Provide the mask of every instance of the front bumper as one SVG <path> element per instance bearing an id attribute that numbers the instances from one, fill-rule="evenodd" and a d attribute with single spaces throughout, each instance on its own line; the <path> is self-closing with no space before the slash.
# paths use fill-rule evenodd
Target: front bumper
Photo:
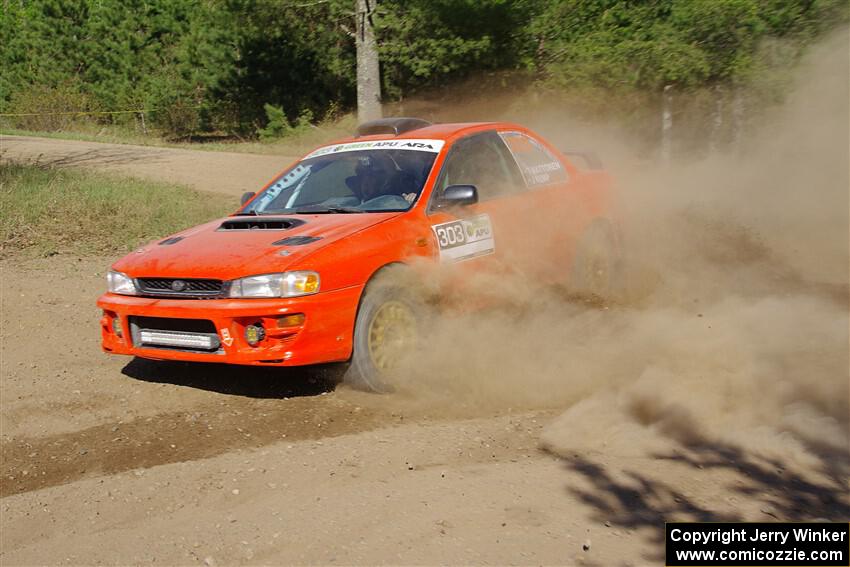
<path id="1" fill-rule="evenodd" d="M 347 360 L 351 354 L 354 323 L 362 286 L 356 286 L 303 297 L 284 299 L 170 299 L 130 296 L 107 293 L 99 298 L 97 304 L 104 312 L 101 321 L 102 349 L 107 352 L 160 360 L 175 360 L 270 366 L 295 366 Z M 221 344 L 217 352 L 199 352 L 186 349 L 167 348 L 136 344 L 130 324 L 130 317 L 147 317 L 212 321 Z M 266 337 L 255 346 L 250 345 L 245 338 L 246 326 L 261 324 L 266 330 Z M 277 328 L 280 316 L 304 313 L 304 321 L 299 326 Z M 119 317 L 120 337 L 114 331 L 113 320 Z"/>

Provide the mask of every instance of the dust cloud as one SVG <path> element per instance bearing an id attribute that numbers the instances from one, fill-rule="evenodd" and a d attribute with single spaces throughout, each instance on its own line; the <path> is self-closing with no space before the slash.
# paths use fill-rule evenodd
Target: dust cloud
<path id="1" fill-rule="evenodd" d="M 521 276 L 482 277 L 479 288 L 502 296 L 504 307 L 438 317 L 426 339 L 428 357 L 420 357 L 399 381 L 393 403 L 481 409 L 566 408 L 544 434 L 541 444 L 558 455 L 591 450 L 641 456 L 676 443 L 729 443 L 755 454 L 775 455 L 805 465 L 825 450 L 847 454 L 850 417 L 848 390 L 848 231 L 850 227 L 848 164 L 848 34 L 845 29 L 813 48 L 801 64 L 791 93 L 782 105 L 761 114 L 761 123 L 736 146 L 663 166 L 646 159 L 646 151 L 629 146 L 610 123 L 596 130 L 586 124 L 555 122 L 556 111 L 539 108 L 498 116 L 531 125 L 563 145 L 593 147 L 606 159 L 617 180 L 624 232 L 625 298 L 605 304 L 571 300 L 553 290 L 534 286 Z"/>

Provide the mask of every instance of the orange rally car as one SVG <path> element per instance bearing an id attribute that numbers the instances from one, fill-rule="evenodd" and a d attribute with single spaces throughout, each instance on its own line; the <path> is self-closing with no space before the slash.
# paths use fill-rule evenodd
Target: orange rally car
<path id="1" fill-rule="evenodd" d="M 537 282 L 566 283 L 604 295 L 617 265 L 618 233 L 612 212 L 609 178 L 587 154 L 587 167 L 580 169 L 566 155 L 526 128 L 510 123 L 433 124 L 414 118 L 389 118 L 362 124 L 354 137 L 318 148 L 293 164 L 257 194 L 245 193 L 240 211 L 146 245 L 116 262 L 108 273 L 108 292 L 99 298 L 103 351 L 155 359 L 288 367 L 349 360 L 345 380 L 360 388 L 383 391 L 386 376 L 417 335 L 418 298 L 386 275 L 420 261 L 459 264 L 460 274 L 486 270 L 519 273 Z"/>

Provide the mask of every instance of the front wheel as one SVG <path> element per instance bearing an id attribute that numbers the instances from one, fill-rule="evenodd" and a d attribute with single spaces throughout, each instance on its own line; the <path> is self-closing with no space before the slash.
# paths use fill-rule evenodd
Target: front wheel
<path id="1" fill-rule="evenodd" d="M 422 309 L 420 303 L 405 288 L 380 281 L 368 285 L 362 300 L 355 323 L 352 358 L 343 380 L 352 387 L 362 390 L 381 393 L 393 391 L 392 382 L 418 347 L 422 322 Z"/>

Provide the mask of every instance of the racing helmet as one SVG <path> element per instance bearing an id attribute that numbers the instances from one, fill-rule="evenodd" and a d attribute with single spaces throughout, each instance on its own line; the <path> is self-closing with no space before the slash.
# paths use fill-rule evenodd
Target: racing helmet
<path id="1" fill-rule="evenodd" d="M 378 152 L 369 152 L 368 154 L 357 157 L 358 161 L 355 167 L 355 175 L 347 178 L 346 183 L 355 195 L 362 200 L 368 200 L 384 194 L 388 191 L 389 181 L 396 168 L 392 160 Z"/>

